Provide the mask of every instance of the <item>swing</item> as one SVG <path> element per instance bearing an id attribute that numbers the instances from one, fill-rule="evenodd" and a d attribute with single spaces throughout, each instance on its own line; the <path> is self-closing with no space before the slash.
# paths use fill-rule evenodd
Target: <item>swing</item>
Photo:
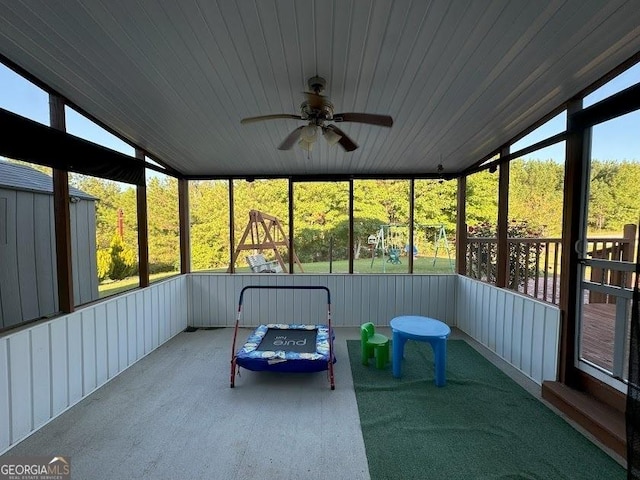
<path id="1" fill-rule="evenodd" d="M 400 258 L 405 237 L 396 229 L 406 227 L 406 225 L 396 224 L 388 224 L 386 225 L 381 225 L 376 235 L 370 235 L 368 240 L 371 250 L 371 268 L 373 268 L 376 257 L 376 252 L 380 251 L 382 259 L 382 269 L 386 274 L 386 263 L 397 265 L 402 263 Z M 386 255 L 386 261 L 383 260 Z"/>
<path id="2" fill-rule="evenodd" d="M 400 251 L 398 248 L 392 247 L 393 248 L 389 248 L 388 255 L 387 263 L 397 264 L 401 264 L 402 263 L 400 259 Z"/>
<path id="3" fill-rule="evenodd" d="M 401 250 L 401 245 L 405 243 L 402 238 L 402 234 L 398 231 L 399 225 L 388 225 L 388 231 L 389 245 L 387 262 L 392 264 L 397 265 L 402 263 L 400 258 Z"/>

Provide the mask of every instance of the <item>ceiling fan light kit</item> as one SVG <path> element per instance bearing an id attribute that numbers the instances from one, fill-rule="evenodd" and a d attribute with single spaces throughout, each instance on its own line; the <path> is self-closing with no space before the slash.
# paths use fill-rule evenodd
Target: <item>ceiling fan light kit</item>
<path id="1" fill-rule="evenodd" d="M 335 144 L 339 142 L 342 137 L 342 136 L 337 133 L 334 131 L 328 128 L 324 128 L 323 131 L 323 135 L 325 139 L 330 146 L 334 146 Z"/>
<path id="2" fill-rule="evenodd" d="M 306 126 L 301 130 L 301 138 L 307 142 L 312 143 L 316 141 L 317 137 L 317 126 L 312 124 L 310 124 Z"/>
<path id="3" fill-rule="evenodd" d="M 315 140 L 311 141 L 309 141 L 305 139 L 301 139 L 298 143 L 300 147 L 304 150 L 308 152 L 312 151 Z"/>
<path id="4" fill-rule="evenodd" d="M 330 146 L 338 144 L 347 152 L 352 152 L 359 146 L 341 130 L 333 124 L 325 122 L 354 122 L 386 127 L 391 127 L 393 123 L 392 117 L 385 115 L 352 112 L 335 114 L 333 105 L 321 92 L 326 88 L 326 79 L 315 75 L 308 80 L 308 86 L 311 91 L 305 92 L 307 99 L 300 105 L 300 115 L 288 114 L 275 114 L 244 118 L 241 123 L 246 124 L 264 120 L 281 119 L 293 119 L 302 120 L 309 123 L 292 131 L 277 148 L 281 150 L 290 150 L 296 142 L 303 149 L 310 152 L 318 136 L 318 128 L 320 128 L 325 139 Z"/>

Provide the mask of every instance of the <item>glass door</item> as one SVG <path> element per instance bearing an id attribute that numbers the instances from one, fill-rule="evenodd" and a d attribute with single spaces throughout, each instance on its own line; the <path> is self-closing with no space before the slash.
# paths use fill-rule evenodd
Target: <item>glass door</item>
<path id="1" fill-rule="evenodd" d="M 576 364 L 578 368 L 621 391 L 626 391 L 628 360 L 628 346 L 633 288 L 635 280 L 636 244 L 640 213 L 640 144 L 637 138 L 637 131 L 640 124 L 640 112 L 637 111 L 594 126 L 591 132 L 591 156 L 583 221 L 583 240 L 576 247 L 579 253 L 579 285 L 577 302 L 579 314 L 576 335 Z"/>

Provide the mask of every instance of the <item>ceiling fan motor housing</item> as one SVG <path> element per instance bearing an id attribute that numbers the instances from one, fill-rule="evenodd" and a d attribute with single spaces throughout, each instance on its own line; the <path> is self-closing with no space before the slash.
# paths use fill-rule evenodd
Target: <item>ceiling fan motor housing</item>
<path id="1" fill-rule="evenodd" d="M 325 89 L 326 85 L 326 81 L 323 77 L 315 76 L 308 79 L 308 86 L 310 90 L 317 94 L 320 94 Z"/>
<path id="2" fill-rule="evenodd" d="M 326 120 L 330 120 L 333 118 L 334 108 L 332 104 L 324 99 L 320 105 L 313 105 L 308 101 L 303 102 L 301 105 L 301 115 L 303 119 L 314 121 L 317 125 L 321 125 Z"/>

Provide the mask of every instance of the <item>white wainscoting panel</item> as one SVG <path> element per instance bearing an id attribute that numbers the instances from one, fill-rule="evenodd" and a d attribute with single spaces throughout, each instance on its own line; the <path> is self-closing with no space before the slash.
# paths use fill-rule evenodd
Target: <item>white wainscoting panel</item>
<path id="1" fill-rule="evenodd" d="M 187 275 L 181 275 L 152 285 L 145 289 L 133 291 L 19 331 L 0 338 L 0 453 L 5 451 L 80 400 L 160 345 L 187 327 Z"/>
<path id="2" fill-rule="evenodd" d="M 439 319 L 451 325 L 455 325 L 455 297 L 457 275 L 375 275 L 305 274 L 301 275 L 271 274 L 238 274 L 234 275 L 197 273 L 189 276 L 189 324 L 198 327 L 231 326 L 235 324 L 240 293 L 243 287 L 250 285 L 288 286 L 297 285 L 315 285 L 328 287 L 331 293 L 332 311 L 332 322 L 334 326 L 357 326 L 368 321 L 380 326 L 388 325 L 393 317 L 404 314 L 419 314 Z M 326 323 L 326 293 L 321 291 L 279 290 L 252 290 L 246 290 L 243 301 L 242 326 L 255 326 L 261 323 Z"/>
<path id="3" fill-rule="evenodd" d="M 234 326 L 240 292 L 247 285 L 286 286 L 327 286 L 331 292 L 332 320 L 335 326 L 357 326 L 367 321 L 385 327 L 393 317 L 404 314 L 416 314 L 437 318 L 465 332 L 537 382 L 556 379 L 560 320 L 558 307 L 459 275 L 366 275 L 316 274 L 288 275 L 216 274 L 196 273 L 178 276 L 82 309 L 70 314 L 0 337 L 0 453 L 5 451 L 188 326 L 201 327 Z M 290 290 L 250 289 L 244 293 L 242 326 L 251 326 L 272 322 L 297 323 L 325 323 L 327 314 L 326 293 L 321 290 Z"/>
<path id="4" fill-rule="evenodd" d="M 554 305 L 545 303 L 512 291 L 500 288 L 463 276 L 459 276 L 457 292 L 457 327 L 541 385 L 543 380 L 556 380 L 558 361 L 558 351 L 560 328 L 560 310 Z"/>

